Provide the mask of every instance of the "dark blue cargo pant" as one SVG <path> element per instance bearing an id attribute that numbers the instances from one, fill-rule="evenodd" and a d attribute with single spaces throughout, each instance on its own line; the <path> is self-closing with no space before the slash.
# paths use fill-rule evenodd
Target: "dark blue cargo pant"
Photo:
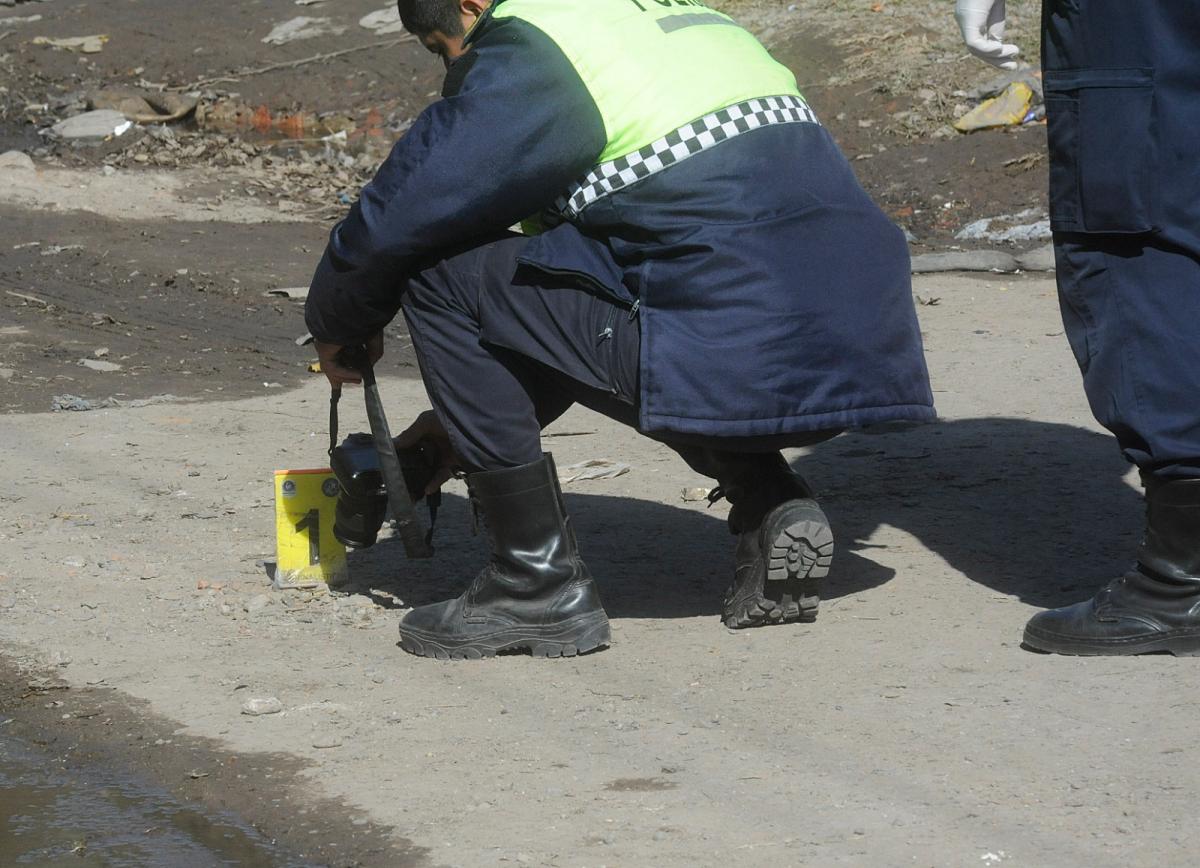
<path id="1" fill-rule="evenodd" d="M 638 420 L 640 323 L 633 310 L 565 283 L 557 284 L 547 275 L 518 268 L 517 258 L 527 242 L 524 236 L 505 236 L 452 255 L 418 272 L 407 284 L 402 305 L 429 397 L 467 473 L 529 464 L 542 458 L 540 431 L 577 402 L 633 428 Z M 675 449 L 694 470 L 715 477 L 714 449 L 724 456 L 767 456 L 783 447 L 811 445 L 836 435 L 837 431 L 777 437 L 711 438 L 682 435 L 656 436 Z"/>
<path id="2" fill-rule="evenodd" d="M 1051 164 L 1050 203 L 1061 305 L 1066 333 L 1082 371 L 1086 393 L 1096 418 L 1115 435 L 1125 456 L 1145 472 L 1164 477 L 1200 477 L 1200 144 L 1200 0 L 1043 0 L 1043 61 Z"/>

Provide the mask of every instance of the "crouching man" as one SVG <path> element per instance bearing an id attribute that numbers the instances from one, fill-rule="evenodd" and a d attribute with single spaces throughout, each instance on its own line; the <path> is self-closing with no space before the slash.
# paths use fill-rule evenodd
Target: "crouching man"
<path id="1" fill-rule="evenodd" d="M 609 623 L 566 516 L 552 458 L 541 451 L 540 430 L 577 401 L 669 445 L 731 501 L 730 528 L 738 536 L 735 575 L 724 604 L 724 624 L 736 628 L 812 619 L 834 547 L 829 525 L 806 483 L 790 470 L 779 449 L 822 441 L 853 425 L 932 418 L 932 400 L 910 289 L 906 241 L 869 199 L 786 70 L 729 17 L 689 0 L 399 0 L 403 24 L 447 64 L 443 98 L 422 113 L 334 232 L 313 281 L 305 314 L 332 382 L 358 381 L 336 361 L 341 346 L 367 343 L 378 357 L 381 328 L 403 311 L 433 409 L 405 434 L 443 440 L 448 466 L 466 472 L 469 492 L 488 528 L 493 556 L 462 597 L 409 611 L 399 626 L 403 648 L 430 657 L 477 658 L 516 648 L 541 656 L 573 655 L 609 644 Z M 523 220 L 525 235 L 507 231 Z"/>

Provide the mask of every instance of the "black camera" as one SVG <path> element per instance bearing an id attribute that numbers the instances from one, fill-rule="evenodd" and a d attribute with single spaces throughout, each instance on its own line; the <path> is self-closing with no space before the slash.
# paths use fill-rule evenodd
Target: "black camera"
<path id="1" fill-rule="evenodd" d="M 374 441 L 370 434 L 356 433 L 350 435 L 331 452 L 331 466 L 340 486 L 335 515 L 334 536 L 345 546 L 356 549 L 374 546 L 388 507 L 387 493 Z M 426 498 L 425 489 L 437 472 L 441 462 L 437 447 L 429 441 L 422 441 L 414 446 L 397 451 L 409 496 L 414 504 Z M 427 503 L 432 518 L 440 504 L 441 491 L 428 496 Z"/>

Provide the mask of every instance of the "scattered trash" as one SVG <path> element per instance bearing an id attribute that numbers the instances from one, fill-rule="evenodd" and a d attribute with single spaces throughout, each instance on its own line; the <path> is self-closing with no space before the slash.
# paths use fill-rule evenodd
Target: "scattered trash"
<path id="1" fill-rule="evenodd" d="M 393 4 L 363 17 L 359 22 L 361 26 L 378 34 L 383 35 L 405 31 L 400 19 L 398 7 Z"/>
<path id="2" fill-rule="evenodd" d="M 19 151 L 13 150 L 0 154 L 0 169 L 12 169 L 26 171 L 35 171 L 35 166 L 32 159 L 26 153 Z"/>
<path id="3" fill-rule="evenodd" d="M 220 100 L 213 103 L 199 106 L 196 111 L 196 121 L 200 129 L 211 132 L 238 133 L 254 132 L 266 136 L 273 135 L 291 139 L 318 138 L 352 130 L 357 126 L 354 119 L 346 115 L 330 114 L 320 116 L 301 111 L 290 113 L 273 113 L 264 105 L 254 107 L 244 103 L 227 100 Z"/>
<path id="4" fill-rule="evenodd" d="M 122 366 L 119 364 L 94 358 L 92 359 L 82 359 L 78 361 L 78 364 L 94 371 L 103 372 L 116 372 L 122 370 Z"/>
<path id="5" fill-rule="evenodd" d="M 272 697 L 266 698 L 252 698 L 247 700 L 241 707 L 241 713 L 250 716 L 259 716 L 277 714 L 283 712 L 283 704 L 278 698 Z"/>
<path id="6" fill-rule="evenodd" d="M 335 26 L 329 18 L 313 18 L 305 16 L 298 16 L 275 26 L 269 34 L 261 40 L 265 44 L 280 45 L 325 35 L 340 35 L 346 31 L 345 27 Z"/>
<path id="7" fill-rule="evenodd" d="M 71 245 L 52 245 L 40 251 L 40 256 L 51 256 L 75 250 L 84 250 L 83 244 L 73 244 Z"/>
<path id="8" fill-rule="evenodd" d="M 708 501 L 712 490 L 711 488 L 696 487 L 694 488 L 686 488 L 681 491 L 681 499 L 686 502 L 695 502 Z"/>
<path id="9" fill-rule="evenodd" d="M 51 406 L 51 412 L 83 412 L 113 408 L 139 408 L 161 404 L 178 402 L 180 399 L 176 396 L 169 394 L 156 395 L 143 399 L 123 400 L 112 397 L 96 401 L 83 398 L 79 396 L 67 394 L 52 397 Z"/>
<path id="10" fill-rule="evenodd" d="M 962 133 L 983 129 L 1005 126 L 1015 126 L 1024 123 L 1033 105 L 1034 93 L 1030 86 L 1024 82 L 1019 81 L 1012 83 L 997 97 L 985 101 L 955 121 L 953 126 Z"/>
<path id="11" fill-rule="evenodd" d="M 298 346 L 307 346 L 315 343 L 315 338 L 311 333 L 307 333 L 295 339 L 294 343 Z"/>
<path id="12" fill-rule="evenodd" d="M 0 18 L 0 27 L 13 26 L 21 24 L 32 23 L 42 20 L 42 15 L 33 15 L 31 16 L 16 16 Z"/>
<path id="13" fill-rule="evenodd" d="M 963 97 L 972 100 L 980 100 L 996 96 L 1002 93 L 1013 83 L 1022 83 L 1029 87 L 1039 101 L 1043 98 L 1042 72 L 1027 64 L 1022 64 L 1018 69 L 1001 72 L 988 81 L 970 90 L 955 92 L 955 96 Z"/>
<path id="14" fill-rule="evenodd" d="M 558 473 L 560 483 L 564 485 L 577 481 L 598 480 L 615 478 L 628 473 L 631 469 L 630 465 L 602 459 L 592 459 L 563 468 Z"/>
<path id="15" fill-rule="evenodd" d="M 129 87 L 103 88 L 87 96 L 88 107 L 93 110 L 113 110 L 121 113 L 129 120 L 139 124 L 170 123 L 186 118 L 197 108 L 198 98 L 167 92 L 160 93 Z"/>
<path id="16" fill-rule="evenodd" d="M 916 297 L 917 301 L 920 306 L 928 306 L 930 307 L 939 305 L 941 301 L 941 297 L 929 297 L 918 295 Z"/>
<path id="17" fill-rule="evenodd" d="M 60 38 L 37 37 L 32 40 L 32 44 L 48 46 L 73 51 L 78 51 L 85 54 L 99 53 L 110 38 L 107 34 L 97 34 L 80 37 Z"/>
<path id="18" fill-rule="evenodd" d="M 49 129 L 51 133 L 61 139 L 78 141 L 83 140 L 93 140 L 97 141 L 121 136 L 133 127 L 133 122 L 126 119 L 122 112 L 111 110 L 100 110 L 83 113 L 67 119 L 56 124 Z"/>

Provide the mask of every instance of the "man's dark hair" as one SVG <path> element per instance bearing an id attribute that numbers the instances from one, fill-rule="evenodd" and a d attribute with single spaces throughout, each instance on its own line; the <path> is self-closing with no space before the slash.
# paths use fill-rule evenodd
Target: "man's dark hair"
<path id="1" fill-rule="evenodd" d="M 418 36 L 425 36 L 437 30 L 448 37 L 460 36 L 464 33 L 457 0 L 398 0 L 398 7 L 401 21 L 406 30 Z"/>

